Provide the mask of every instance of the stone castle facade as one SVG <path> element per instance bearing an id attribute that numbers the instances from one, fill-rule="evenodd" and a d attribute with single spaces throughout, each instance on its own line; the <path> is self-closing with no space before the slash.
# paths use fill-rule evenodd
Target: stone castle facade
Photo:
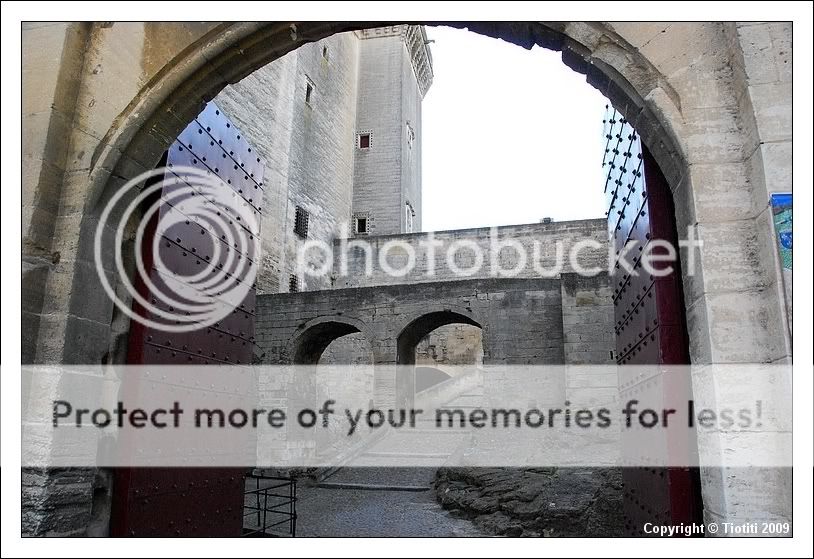
<path id="1" fill-rule="evenodd" d="M 297 275 L 297 249 L 305 239 L 330 243 L 343 234 L 367 236 L 407 233 L 421 230 L 421 103 L 433 80 L 432 60 L 423 26 L 396 25 L 340 34 L 306 45 L 257 70 L 245 79 L 224 89 L 214 100 L 254 144 L 267 163 L 266 184 L 267 211 L 263 222 L 263 261 L 258 282 L 259 293 L 331 288 L 330 278 L 305 278 Z M 298 214 L 307 221 L 305 234 L 294 232 Z"/>

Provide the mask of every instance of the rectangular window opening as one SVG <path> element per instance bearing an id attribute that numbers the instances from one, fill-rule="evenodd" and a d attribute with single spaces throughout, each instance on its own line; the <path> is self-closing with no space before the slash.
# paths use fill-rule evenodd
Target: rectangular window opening
<path id="1" fill-rule="evenodd" d="M 413 231 L 415 213 L 410 203 L 407 201 L 405 208 L 405 232 L 412 233 Z"/>
<path id="2" fill-rule="evenodd" d="M 360 133 L 359 136 L 359 149 L 369 149 L 371 146 L 371 137 L 370 133 Z"/>
<path id="3" fill-rule="evenodd" d="M 365 217 L 357 217 L 355 220 L 355 233 L 359 235 L 364 235 L 368 234 L 368 219 Z"/>
<path id="4" fill-rule="evenodd" d="M 300 281 L 298 276 L 294 274 L 291 274 L 289 280 L 289 293 L 296 293 L 300 291 Z"/>
<path id="5" fill-rule="evenodd" d="M 306 104 L 310 105 L 312 101 L 314 87 L 313 86 L 309 81 L 307 84 L 306 82 L 306 95 L 305 100 Z"/>
<path id="6" fill-rule="evenodd" d="M 302 238 L 307 238 L 308 234 L 309 220 L 309 212 L 297 205 L 295 212 L 294 232 Z"/>

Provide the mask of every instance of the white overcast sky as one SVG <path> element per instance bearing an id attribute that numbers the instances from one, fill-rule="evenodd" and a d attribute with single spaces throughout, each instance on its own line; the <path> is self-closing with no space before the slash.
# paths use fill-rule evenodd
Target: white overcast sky
<path id="1" fill-rule="evenodd" d="M 429 27 L 427 31 L 433 58 L 434 81 L 423 102 L 422 182 L 423 231 L 538 222 L 545 216 L 558 221 L 604 217 L 602 157 L 605 147 L 601 137 L 606 99 L 579 74 L 564 65 L 559 53 L 535 47 L 530 51 L 506 42 L 451 28 Z"/>

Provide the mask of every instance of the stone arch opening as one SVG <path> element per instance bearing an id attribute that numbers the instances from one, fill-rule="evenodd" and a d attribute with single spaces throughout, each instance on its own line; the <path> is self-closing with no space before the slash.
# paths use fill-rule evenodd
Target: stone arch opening
<path id="1" fill-rule="evenodd" d="M 484 356 L 482 328 L 469 324 L 453 323 L 434 329 L 418 342 L 415 351 L 415 390 L 417 394 L 435 385 L 450 379 L 462 372 L 464 368 L 472 366 L 479 368 L 483 365 Z"/>
<path id="2" fill-rule="evenodd" d="M 362 332 L 351 332 L 332 341 L 325 349 L 320 357 L 318 364 L 327 367 L 339 365 L 369 365 L 373 363 L 373 356 L 371 342 L 367 336 Z"/>
<path id="3" fill-rule="evenodd" d="M 348 335 L 361 333 L 360 328 L 352 324 L 345 322 L 331 320 L 316 324 L 307 328 L 296 338 L 292 358 L 293 365 L 317 365 L 326 349 L 336 340 Z"/>
<path id="4" fill-rule="evenodd" d="M 98 214 L 106 201 L 121 183 L 121 179 L 154 167 L 176 135 L 222 90 L 299 47 L 342 32 L 362 30 L 385 26 L 382 22 L 358 23 L 325 23 L 301 22 L 294 24 L 220 24 L 205 34 L 162 68 L 153 82 L 144 86 L 111 126 L 94 154 L 89 177 L 89 210 L 82 222 L 83 235 L 92 235 Z M 586 81 L 609 99 L 635 128 L 659 165 L 669 186 L 667 195 L 685 197 L 687 189 L 679 189 L 686 167 L 676 128 L 679 123 L 671 120 L 680 106 L 680 99 L 654 65 L 630 45 L 609 26 L 597 23 L 483 22 L 426 22 L 429 26 L 444 25 L 499 39 L 530 50 L 535 45 L 562 53 L 563 62 L 575 71 L 586 76 Z M 681 210 L 689 205 L 689 200 L 682 199 L 674 204 Z M 70 300 L 69 307 L 79 304 Z M 114 269 L 112 262 L 106 268 Z"/>
<path id="5" fill-rule="evenodd" d="M 399 366 L 397 375 L 395 391 L 397 405 L 406 406 L 411 406 L 418 391 L 417 382 L 416 349 L 420 342 L 437 329 L 454 324 L 468 325 L 482 330 L 482 325 L 471 317 L 452 310 L 446 310 L 427 313 L 413 320 L 402 329 L 397 338 L 396 345 L 397 352 L 396 361 Z M 422 387 L 426 388 L 444 380 L 438 373 L 445 374 L 436 367 L 433 371 L 422 371 Z M 423 387 L 424 381 L 432 383 Z M 426 375 L 423 373 L 436 373 Z"/>
<path id="6" fill-rule="evenodd" d="M 374 396 L 374 374 L 371 341 L 362 325 L 347 321 L 330 318 L 310 323 L 295 339 L 291 362 L 295 365 L 306 365 L 296 372 L 294 382 L 297 389 L 290 392 L 294 405 L 315 408 L 325 401 L 334 400 L 346 407 L 363 409 L 370 405 Z M 346 428 L 340 416 L 329 417 L 329 427 L 315 430 L 313 442 L 316 455 L 335 454 L 351 443 L 346 434 Z"/>
<path id="7" fill-rule="evenodd" d="M 467 324 L 482 329 L 482 325 L 471 317 L 452 310 L 444 310 L 427 313 L 415 319 L 402 329 L 397 338 L 397 355 L 396 362 L 400 365 L 415 365 L 416 360 L 415 349 L 420 341 L 433 331 L 441 327 L 452 324 Z"/>
<path id="8" fill-rule="evenodd" d="M 364 332 L 358 330 L 336 338 L 324 349 L 315 368 L 315 395 L 317 404 L 330 400 L 341 402 L 343 407 L 351 409 L 364 409 L 371 408 L 375 398 L 375 376 L 374 361 L 371 340 Z M 353 441 L 347 437 L 347 426 L 341 416 L 333 415 L 329 420 L 329 426 L 325 429 L 319 430 L 316 437 L 317 453 L 331 453 L 345 448 Z"/>
<path id="9" fill-rule="evenodd" d="M 90 174 L 90 205 L 82 224 L 83 234 L 92 235 L 98 213 L 124 178 L 155 166 L 179 131 L 200 112 L 204 105 L 228 85 L 237 83 L 257 70 L 301 46 L 342 32 L 362 30 L 385 26 L 382 22 L 358 23 L 325 23 L 302 22 L 294 24 L 219 24 L 167 63 L 151 84 L 144 86 L 111 126 L 94 154 Z M 667 195 L 685 197 L 687 189 L 679 190 L 686 167 L 676 130 L 678 122 L 671 120 L 680 106 L 680 99 L 656 67 L 609 26 L 597 23 L 485 22 L 427 22 L 423 25 L 444 25 L 503 40 L 527 49 L 537 46 L 561 52 L 564 64 L 587 77 L 586 81 L 609 99 L 635 128 L 659 165 L 669 186 Z M 682 199 L 674 204 L 682 211 L 690 202 Z"/>

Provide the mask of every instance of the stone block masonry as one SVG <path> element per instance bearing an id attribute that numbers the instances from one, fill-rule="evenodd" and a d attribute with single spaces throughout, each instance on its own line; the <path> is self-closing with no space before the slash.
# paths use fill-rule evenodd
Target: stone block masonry
<path id="1" fill-rule="evenodd" d="M 356 330 L 368 336 L 375 363 L 397 364 L 396 340 L 407 326 L 426 315 L 447 315 L 427 326 L 429 332 L 442 325 L 454 323 L 477 324 L 483 331 L 484 363 L 539 364 L 543 363 L 560 364 L 564 361 L 562 327 L 561 288 L 559 279 L 478 279 L 472 280 L 437 282 L 412 285 L 397 285 L 258 296 L 256 338 L 265 355 L 264 363 L 292 363 L 295 358 L 297 339 L 310 329 L 324 323 L 350 326 L 351 330 L 333 327 L 324 334 L 327 338 L 337 339 Z"/>
<path id="2" fill-rule="evenodd" d="M 267 162 L 263 219 L 262 258 L 257 287 L 260 292 L 288 291 L 290 275 L 296 274 L 296 258 L 298 247 L 304 240 L 294 232 L 295 209 L 300 208 L 309 214 L 307 238 L 330 242 L 338 229 L 350 220 L 353 185 L 353 164 L 358 86 L 357 74 L 359 42 L 353 33 L 336 35 L 303 47 L 258 70 L 237 84 L 227 86 L 214 100 L 246 135 Z M 328 278 L 310 278 L 302 287 L 310 289 L 328 288 Z"/>
<path id="3" fill-rule="evenodd" d="M 360 378 L 349 379 L 323 368 L 310 395 L 302 395 L 312 407 L 320 394 L 346 394 L 350 380 L 357 400 L 387 407 L 403 400 L 403 381 L 375 365 L 415 363 L 426 365 L 426 360 L 416 360 L 416 348 L 425 346 L 429 336 L 461 326 L 481 329 L 482 364 L 551 365 L 612 363 L 612 327 L 613 307 L 606 273 L 587 279 L 564 273 L 560 279 L 485 279 L 394 285 L 258 296 L 256 338 L 265 364 L 305 364 L 326 363 L 325 352 L 333 363 L 372 365 L 355 371 Z M 617 394 L 615 378 L 587 379 L 563 374 L 562 378 L 546 379 L 544 404 L 560 405 L 570 395 L 605 404 Z M 509 379 L 484 375 L 484 391 L 488 394 L 513 395 L 525 404 L 528 378 Z M 303 402 L 288 402 L 287 386 L 291 379 L 275 378 L 265 387 L 267 393 L 293 407 Z M 310 451 L 301 441 L 284 441 L 291 453 Z M 468 351 L 473 341 L 461 335 L 464 350 Z"/>
<path id="4" fill-rule="evenodd" d="M 375 236 L 356 240 L 370 246 L 369 254 L 345 240 L 334 240 L 333 285 L 337 288 L 361 287 L 495 277 L 491 267 L 493 259 L 504 270 L 512 270 L 516 265 L 519 270 L 515 278 L 538 278 L 542 275 L 534 267 L 535 262 L 546 271 L 554 270 L 559 246 L 562 251 L 562 269 L 553 276 L 575 272 L 569 257 L 572 247 L 581 242 L 595 243 L 599 248 L 588 246 L 579 251 L 578 264 L 585 268 L 606 271 L 608 267 L 607 228 L 605 219 L 583 220 L 503 226 L 494 228 L 479 228 L 423 233 Z M 384 250 L 389 266 L 398 270 L 406 267 L 407 250 L 397 245 L 408 245 L 416 255 L 414 267 L 407 274 L 399 276 L 387 272 L 379 263 Z M 483 265 L 468 276 L 457 273 L 455 268 L 466 270 L 475 266 L 472 249 L 466 246 L 476 247 L 483 256 Z M 527 258 L 525 265 L 521 268 L 516 251 L 508 247 L 501 249 L 500 241 L 518 242 Z M 451 253 L 454 264 L 450 266 L 446 256 Z M 427 248 L 431 238 L 436 244 L 434 249 Z"/>

